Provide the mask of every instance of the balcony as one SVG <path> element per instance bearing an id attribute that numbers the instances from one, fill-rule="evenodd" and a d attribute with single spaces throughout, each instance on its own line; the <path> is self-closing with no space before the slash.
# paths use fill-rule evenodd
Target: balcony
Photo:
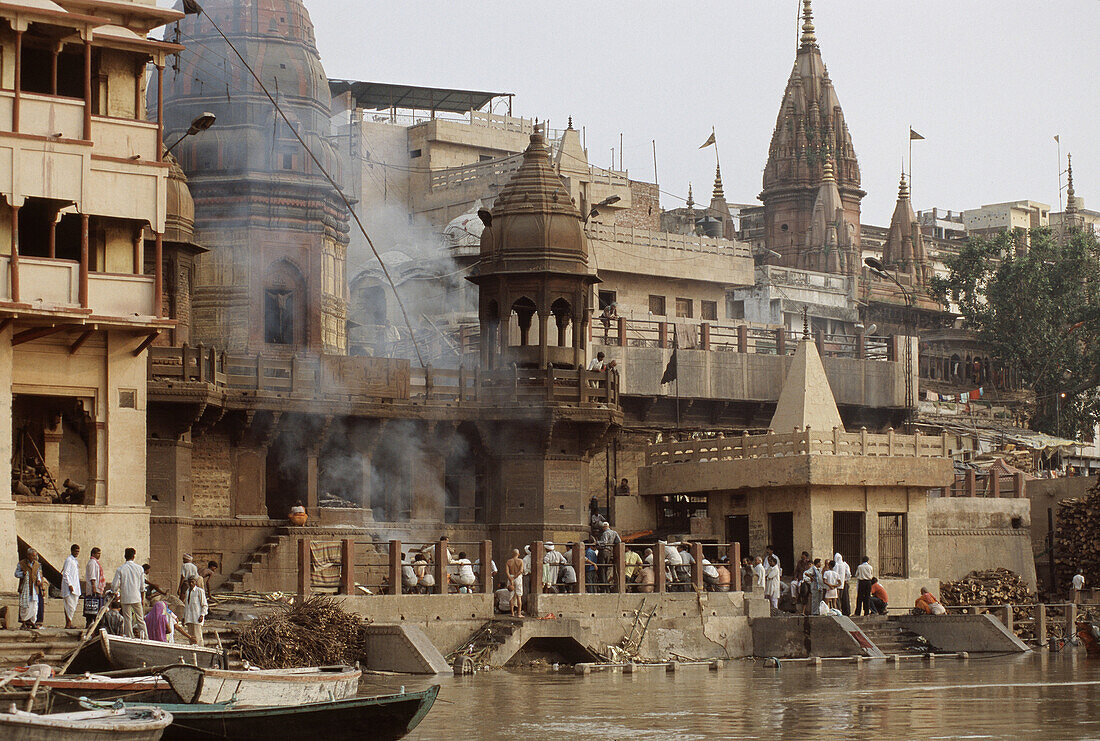
<path id="1" fill-rule="evenodd" d="M 19 302 L 44 312 L 68 313 L 83 312 L 98 317 L 114 317 L 132 320 L 136 317 L 146 320 L 155 315 L 155 280 L 153 276 L 127 274 L 90 273 L 88 277 L 88 306 L 82 309 L 80 299 L 80 263 L 68 260 L 19 256 Z M 0 300 L 11 301 L 11 257 L 0 255 Z"/>

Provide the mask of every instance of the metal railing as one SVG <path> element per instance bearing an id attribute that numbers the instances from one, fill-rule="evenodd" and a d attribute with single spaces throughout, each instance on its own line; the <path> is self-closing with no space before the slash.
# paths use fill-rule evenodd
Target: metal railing
<path id="1" fill-rule="evenodd" d="M 963 475 L 956 475 L 952 484 L 947 487 L 941 487 L 929 490 L 929 495 L 937 497 L 1018 498 L 1024 498 L 1024 474 L 1020 472 L 1009 474 L 1000 474 L 980 473 L 975 470 L 969 470 Z"/>
<path id="2" fill-rule="evenodd" d="M 946 457 L 950 454 L 949 437 L 946 433 L 938 436 L 897 434 L 891 429 L 885 434 L 872 434 L 863 429 L 859 432 L 849 433 L 840 430 L 822 431 L 808 429 L 791 433 L 777 434 L 770 430 L 764 435 L 750 435 L 746 432 L 740 437 L 716 437 L 712 438 L 664 441 L 651 444 L 646 451 L 646 465 L 689 463 L 704 463 L 731 460 L 811 455 L 862 456 Z"/>

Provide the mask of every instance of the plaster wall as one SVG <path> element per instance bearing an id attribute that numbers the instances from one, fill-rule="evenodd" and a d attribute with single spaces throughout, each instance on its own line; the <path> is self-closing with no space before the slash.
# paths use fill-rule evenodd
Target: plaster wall
<path id="1" fill-rule="evenodd" d="M 928 514 L 929 552 L 931 556 L 930 575 L 941 581 L 958 579 L 972 571 L 1000 567 L 1007 568 L 1020 575 L 1033 589 L 1036 585 L 1036 567 L 1029 536 L 1031 502 L 1027 499 L 996 499 L 961 497 L 946 498 L 934 497 L 929 499 Z"/>

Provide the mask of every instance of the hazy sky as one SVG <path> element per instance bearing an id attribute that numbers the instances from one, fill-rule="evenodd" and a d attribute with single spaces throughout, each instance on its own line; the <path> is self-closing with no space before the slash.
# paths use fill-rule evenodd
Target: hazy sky
<path id="1" fill-rule="evenodd" d="M 653 180 L 652 142 L 655 138 L 663 207 L 680 207 L 691 180 L 697 201 L 709 201 L 714 171 L 714 150 L 697 148 L 716 127 L 726 194 L 730 202 L 755 202 L 784 87 L 794 59 L 799 0 L 712 0 L 693 2 L 571 0 L 537 3 L 509 0 L 305 0 L 314 21 L 323 62 L 329 77 L 515 92 L 514 114 L 550 120 L 553 127 L 564 127 L 568 115 L 586 128 L 590 161 L 604 167 L 624 134 L 624 165 L 636 179 Z M 1058 169 L 1055 133 L 1061 136 L 1063 154 L 1073 151 L 1076 193 L 1091 207 L 1100 209 L 1100 139 L 1095 134 L 1100 107 L 1099 0 L 1065 0 L 1061 2 L 944 0 L 815 0 L 817 37 L 846 116 L 863 172 L 863 222 L 888 224 L 910 125 L 927 139 L 913 144 L 914 207 L 964 209 L 987 203 L 1028 198 L 1058 206 Z"/>

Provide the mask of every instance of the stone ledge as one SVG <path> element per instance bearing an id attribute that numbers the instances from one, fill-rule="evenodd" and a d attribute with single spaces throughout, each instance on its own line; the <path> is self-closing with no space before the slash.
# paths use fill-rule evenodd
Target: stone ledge
<path id="1" fill-rule="evenodd" d="M 1028 529 L 1024 528 L 929 528 L 928 531 L 929 536 L 1007 536 L 1030 537 L 1030 533 Z"/>

